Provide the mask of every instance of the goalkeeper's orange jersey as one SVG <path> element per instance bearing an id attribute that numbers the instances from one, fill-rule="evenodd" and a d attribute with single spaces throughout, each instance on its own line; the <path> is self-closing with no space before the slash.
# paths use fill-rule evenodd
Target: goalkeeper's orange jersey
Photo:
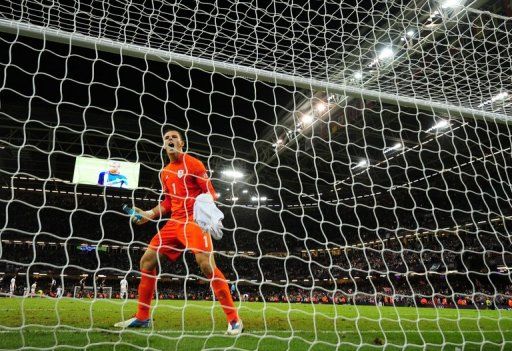
<path id="1" fill-rule="evenodd" d="M 205 167 L 201 161 L 185 153 L 181 153 L 176 161 L 170 163 L 161 171 L 160 176 L 165 198 L 161 203 L 168 213 L 171 210 L 173 219 L 184 219 L 193 220 L 193 207 L 197 196 L 203 193 L 211 193 L 215 200 L 216 194 Z"/>

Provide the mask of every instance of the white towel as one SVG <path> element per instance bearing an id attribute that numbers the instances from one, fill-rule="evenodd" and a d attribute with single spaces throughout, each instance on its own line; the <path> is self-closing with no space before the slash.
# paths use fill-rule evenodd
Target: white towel
<path id="1" fill-rule="evenodd" d="M 194 217 L 195 221 L 202 229 L 210 234 L 212 238 L 216 240 L 220 240 L 223 236 L 222 229 L 222 221 L 224 217 L 223 213 L 217 208 L 214 202 L 212 195 L 208 193 L 204 193 L 196 197 L 196 200 L 194 206 Z"/>

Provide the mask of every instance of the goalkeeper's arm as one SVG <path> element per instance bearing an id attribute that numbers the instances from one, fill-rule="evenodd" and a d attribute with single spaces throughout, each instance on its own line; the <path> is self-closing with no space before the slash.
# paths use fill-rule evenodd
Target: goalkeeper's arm
<path id="1" fill-rule="evenodd" d="M 167 197 L 151 210 L 145 211 L 139 208 L 135 207 L 133 209 L 143 216 L 141 219 L 134 222 L 138 225 L 146 224 L 148 221 L 161 218 L 164 214 L 170 212 L 171 206 L 171 201 L 169 196 L 165 196 Z"/>

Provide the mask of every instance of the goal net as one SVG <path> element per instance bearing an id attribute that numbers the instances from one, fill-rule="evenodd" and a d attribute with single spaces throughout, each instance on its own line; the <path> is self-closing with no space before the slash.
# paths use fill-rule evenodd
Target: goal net
<path id="1" fill-rule="evenodd" d="M 511 153 L 512 87 L 511 19 L 498 13 L 496 2 L 441 1 L 245 2 L 154 2 L 129 1 L 51 2 L 42 1 L 8 2 L 0 6 L 0 292 L 2 348 L 9 349 L 84 348 L 227 349 L 359 350 L 364 349 L 507 349 L 512 347 Z M 160 256 L 149 329 L 115 330 L 114 323 L 131 318 L 137 310 L 141 275 L 140 261 L 150 241 L 167 220 L 167 216 L 138 227 L 121 208 L 125 204 L 149 211 L 165 198 L 159 173 L 170 162 L 163 149 L 162 134 L 171 127 L 182 132 L 187 153 L 203 162 L 218 194 L 217 205 L 224 215 L 224 239 L 213 242 L 215 262 L 226 278 L 245 331 L 236 338 L 225 336 L 227 322 L 211 284 L 188 249 L 173 262 Z M 35 284 L 42 299 L 12 299 Z"/>

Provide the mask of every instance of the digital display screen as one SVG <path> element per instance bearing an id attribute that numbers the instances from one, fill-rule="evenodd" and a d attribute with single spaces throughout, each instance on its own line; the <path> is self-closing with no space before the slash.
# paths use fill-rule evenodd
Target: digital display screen
<path id="1" fill-rule="evenodd" d="M 128 189 L 134 189 L 138 187 L 140 167 L 140 163 L 136 163 L 113 160 L 109 160 L 78 156 L 76 159 L 73 177 L 73 183 L 80 184 L 85 184 Z"/>
<path id="2" fill-rule="evenodd" d="M 79 245 L 75 248 L 80 251 L 89 252 L 95 251 L 95 250 L 99 252 L 106 252 L 107 250 L 108 249 L 104 246 L 100 246 L 92 245 L 81 244 L 83 245 Z"/>

